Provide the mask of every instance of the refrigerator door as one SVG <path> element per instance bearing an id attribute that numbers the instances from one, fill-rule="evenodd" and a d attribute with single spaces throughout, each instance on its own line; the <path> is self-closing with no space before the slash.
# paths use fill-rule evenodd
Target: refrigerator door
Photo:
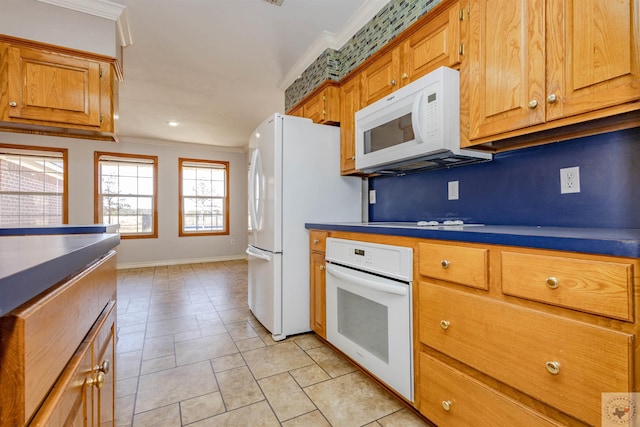
<path id="1" fill-rule="evenodd" d="M 281 198 L 282 184 L 282 120 L 281 116 L 276 115 L 262 123 L 254 132 L 250 140 L 250 147 L 252 151 L 249 169 L 249 205 L 251 229 L 249 237 L 249 244 L 260 249 L 276 253 L 282 251 L 282 203 Z"/>
<path id="2" fill-rule="evenodd" d="M 262 325 L 272 333 L 273 339 L 277 341 L 286 338 L 282 333 L 282 288 L 281 284 L 282 276 L 282 255 L 260 250 L 249 245 L 246 252 L 248 256 L 248 279 L 249 285 L 248 298 L 249 308 Z"/>

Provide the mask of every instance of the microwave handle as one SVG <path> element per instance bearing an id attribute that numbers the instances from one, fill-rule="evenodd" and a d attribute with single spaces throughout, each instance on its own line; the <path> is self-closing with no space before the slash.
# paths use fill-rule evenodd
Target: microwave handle
<path id="1" fill-rule="evenodd" d="M 423 130 L 420 124 L 424 121 L 421 119 L 422 105 L 422 100 L 424 92 L 420 91 L 416 96 L 413 102 L 412 111 L 412 126 L 414 131 L 415 141 L 418 143 L 424 143 Z"/>

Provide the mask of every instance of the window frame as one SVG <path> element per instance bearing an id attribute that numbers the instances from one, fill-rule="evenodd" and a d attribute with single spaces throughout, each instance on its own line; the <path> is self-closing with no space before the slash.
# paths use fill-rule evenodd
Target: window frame
<path id="1" fill-rule="evenodd" d="M 179 237 L 200 236 L 221 236 L 230 234 L 230 214 L 229 210 L 230 202 L 230 196 L 229 192 L 230 184 L 230 162 L 219 160 L 211 160 L 188 158 L 178 158 L 178 227 Z M 225 173 L 225 194 L 223 198 L 224 214 L 223 213 L 224 230 L 220 231 L 200 231 L 190 232 L 184 231 L 184 215 L 183 208 L 184 204 L 183 183 L 183 168 L 185 163 L 197 163 L 222 165 Z"/>
<path id="2" fill-rule="evenodd" d="M 100 162 L 101 157 L 123 158 L 125 162 L 131 162 L 132 159 L 137 159 L 150 161 L 153 166 L 153 200 L 152 205 L 153 213 L 152 217 L 153 227 L 153 233 L 120 233 L 120 239 L 127 239 L 158 238 L 158 156 L 137 154 L 110 152 L 96 151 L 94 154 L 94 223 L 100 223 L 102 207 L 102 196 L 100 192 L 101 175 L 100 170 Z"/>
<path id="3" fill-rule="evenodd" d="M 68 192 L 69 176 L 68 171 L 69 167 L 68 156 L 68 149 L 66 148 L 36 146 L 0 143 L 0 152 L 3 149 L 21 151 L 19 150 L 29 151 L 54 152 L 62 154 L 63 166 L 63 183 L 62 206 L 62 224 L 68 224 L 69 198 Z"/>

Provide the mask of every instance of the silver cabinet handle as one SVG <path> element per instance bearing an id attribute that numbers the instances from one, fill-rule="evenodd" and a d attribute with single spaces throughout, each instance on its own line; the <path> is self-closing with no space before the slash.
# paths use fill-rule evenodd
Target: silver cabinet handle
<path id="1" fill-rule="evenodd" d="M 449 328 L 450 324 L 450 322 L 446 320 L 441 320 L 440 322 L 440 326 L 443 330 L 447 330 Z"/>
<path id="2" fill-rule="evenodd" d="M 556 361 L 549 361 L 545 363 L 546 370 L 552 375 L 556 375 L 559 373 L 560 367 L 560 363 Z"/>
<path id="3" fill-rule="evenodd" d="M 531 109 L 535 109 L 538 105 L 538 101 L 534 99 L 535 100 L 531 100 L 528 104 L 528 108 Z"/>
<path id="4" fill-rule="evenodd" d="M 555 289 L 558 288 L 559 284 L 559 280 L 555 277 L 552 276 L 548 277 L 547 277 L 545 281 L 546 285 L 551 289 Z"/>
<path id="5" fill-rule="evenodd" d="M 552 104 L 556 102 L 557 102 L 558 98 L 556 94 L 550 94 L 549 96 L 548 94 L 547 101 L 548 103 Z"/>
<path id="6" fill-rule="evenodd" d="M 440 262 L 440 263 L 442 267 L 442 268 L 447 269 L 450 265 L 450 261 L 449 261 L 445 259 Z"/>

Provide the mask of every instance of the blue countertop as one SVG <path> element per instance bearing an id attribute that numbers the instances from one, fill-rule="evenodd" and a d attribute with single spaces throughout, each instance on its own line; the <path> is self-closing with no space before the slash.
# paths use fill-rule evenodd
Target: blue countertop
<path id="1" fill-rule="evenodd" d="M 483 225 L 433 226 L 419 226 L 415 223 L 407 222 L 371 222 L 369 223 L 305 223 L 306 228 L 333 231 L 340 231 L 400 236 L 466 242 L 493 244 L 559 250 L 585 253 L 640 258 L 640 229 L 619 229 L 518 226 Z"/>
<path id="2" fill-rule="evenodd" d="M 105 233 L 116 233 L 120 227 L 116 224 L 101 224 L 79 225 L 73 225 L 63 224 L 65 225 L 43 226 L 20 226 L 0 228 L 0 236 L 36 235 L 63 234 L 82 234 Z"/>
<path id="3" fill-rule="evenodd" d="M 0 237 L 0 316 L 4 315 L 10 311 L 68 277 L 82 270 L 87 266 L 117 246 L 120 242 L 120 235 L 115 233 L 97 233 L 95 234 L 37 235 L 21 236 L 6 236 Z"/>

